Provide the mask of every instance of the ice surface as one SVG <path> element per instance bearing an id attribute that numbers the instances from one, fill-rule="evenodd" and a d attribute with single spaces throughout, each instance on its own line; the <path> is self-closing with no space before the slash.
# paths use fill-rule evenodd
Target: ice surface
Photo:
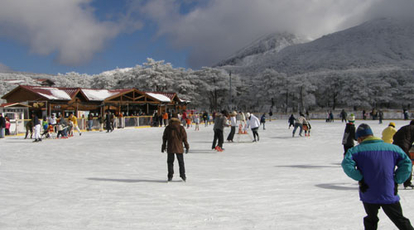
<path id="1" fill-rule="evenodd" d="M 224 143 L 225 152 L 219 153 L 210 150 L 213 136 L 212 126 L 200 125 L 200 131 L 187 130 L 191 153 L 185 155 L 188 183 L 180 182 L 176 163 L 176 174 L 172 183 L 166 183 L 167 175 L 166 154 L 160 152 L 163 128 L 149 128 L 116 130 L 112 133 L 98 132 L 84 132 L 82 136 L 77 135 L 67 140 L 44 140 L 40 143 L 35 143 L 20 136 L 8 137 L 0 140 L 0 230 L 65 229 L 69 230 L 147 229 L 215 229 L 219 230 L 247 229 L 316 229 L 362 229 L 362 219 L 365 214 L 358 196 L 357 183 L 345 175 L 340 166 L 342 151 L 341 140 L 345 124 L 340 122 L 328 123 L 321 121 L 311 121 L 312 133 L 310 137 L 291 137 L 292 129 L 287 129 L 287 120 L 266 122 L 266 130 L 259 129 L 260 143 L 250 143 L 250 138 L 244 135 L 236 135 L 235 140 L 241 143 Z M 414 221 L 414 191 L 400 189 L 401 201 L 405 216 Z M 381 210 L 379 229 L 397 229 Z M 376 121 L 368 121 L 377 137 L 388 123 L 380 124 Z M 409 123 L 406 121 L 397 121 L 397 128 Z M 225 129 L 226 140 L 229 129 Z"/>

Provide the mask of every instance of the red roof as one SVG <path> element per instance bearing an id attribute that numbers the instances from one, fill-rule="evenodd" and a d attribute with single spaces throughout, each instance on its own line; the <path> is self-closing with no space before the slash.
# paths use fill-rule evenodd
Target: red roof
<path id="1" fill-rule="evenodd" d="M 0 105 L 0 107 L 4 107 L 2 108 L 9 107 L 17 106 L 22 107 L 29 107 L 31 106 L 19 103 L 4 103 Z"/>

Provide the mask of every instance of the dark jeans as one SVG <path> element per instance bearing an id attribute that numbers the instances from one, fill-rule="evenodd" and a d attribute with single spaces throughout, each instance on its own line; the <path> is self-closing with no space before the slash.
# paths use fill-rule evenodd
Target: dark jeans
<path id="1" fill-rule="evenodd" d="M 235 131 L 236 127 L 234 125 L 233 127 L 232 125 L 231 130 L 227 138 L 228 141 L 233 141 L 234 135 L 235 135 Z"/>
<path id="2" fill-rule="evenodd" d="M 344 146 L 344 154 L 343 155 L 345 156 L 347 152 L 350 148 L 355 147 L 353 146 L 345 146 L 344 144 L 343 148 Z"/>
<path id="3" fill-rule="evenodd" d="M 303 128 L 303 125 L 299 123 L 295 123 L 293 132 L 292 136 L 294 136 L 297 129 L 298 128 L 300 128 L 299 135 L 301 136 Z"/>
<path id="4" fill-rule="evenodd" d="M 176 154 L 177 158 L 179 166 L 180 177 L 184 179 L 186 178 L 185 171 L 184 159 L 183 154 L 168 153 L 167 161 L 168 171 L 168 178 L 173 178 L 174 170 L 174 162 L 175 156 Z"/>
<path id="5" fill-rule="evenodd" d="M 251 129 L 253 134 L 254 140 L 255 141 L 256 141 L 256 137 L 257 137 L 257 141 L 259 141 L 258 126 L 257 128 L 253 128 Z"/>
<path id="6" fill-rule="evenodd" d="M 223 130 L 217 129 L 215 129 L 214 132 L 214 136 L 212 148 L 213 150 L 216 146 L 216 143 L 218 139 L 218 144 L 217 144 L 221 149 L 223 146 L 224 137 L 223 134 Z"/>
<path id="7" fill-rule="evenodd" d="M 414 229 L 411 224 L 409 220 L 403 216 L 402 210 L 401 206 L 399 202 L 392 204 L 369 204 L 364 202 L 363 205 L 367 215 L 368 216 L 364 217 L 364 222 L 365 230 L 373 230 L 377 229 L 377 225 L 379 220 L 378 217 L 378 211 L 381 206 L 382 208 L 385 213 L 396 226 L 401 230 L 412 230 Z"/>

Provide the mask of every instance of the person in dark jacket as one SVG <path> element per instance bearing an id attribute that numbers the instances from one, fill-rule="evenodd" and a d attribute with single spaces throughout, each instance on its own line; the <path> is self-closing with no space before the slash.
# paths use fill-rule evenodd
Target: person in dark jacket
<path id="1" fill-rule="evenodd" d="M 267 114 L 263 113 L 260 119 L 260 124 L 263 124 L 263 130 L 267 129 L 265 127 L 266 119 L 266 115 Z"/>
<path id="2" fill-rule="evenodd" d="M 4 118 L 2 113 L 0 113 L 0 138 L 4 138 L 5 132 L 6 122 L 5 118 Z"/>
<path id="3" fill-rule="evenodd" d="M 26 131 L 25 138 L 23 139 L 27 139 L 29 133 L 30 131 L 30 139 L 32 139 L 33 133 L 33 125 L 32 120 L 30 120 L 26 123 L 25 127 Z"/>
<path id="4" fill-rule="evenodd" d="M 402 183 L 408 178 L 411 173 L 412 164 L 411 161 L 400 147 L 392 144 L 386 143 L 381 139 L 373 136 L 371 128 L 366 124 L 361 124 L 356 131 L 356 135 L 359 145 L 349 149 L 342 162 L 342 167 L 345 173 L 351 178 L 359 182 L 359 195 L 367 215 L 364 219 L 364 223 L 365 229 L 377 229 L 378 220 L 378 211 L 381 207 L 385 213 L 399 229 L 408 229 L 413 230 L 410 220 L 403 216 L 402 208 L 399 200 L 398 191 L 398 184 Z"/>
<path id="5" fill-rule="evenodd" d="M 213 131 L 214 129 L 214 135 L 212 147 L 213 150 L 216 150 L 220 152 L 224 150 L 223 147 L 224 137 L 223 130 L 224 132 L 224 127 L 227 126 L 227 127 L 230 126 L 226 124 L 226 117 L 228 117 L 228 112 L 225 110 L 224 110 L 220 113 L 216 113 L 215 115 Z M 217 147 L 216 145 L 217 142 Z"/>
<path id="6" fill-rule="evenodd" d="M 109 110 L 108 110 L 105 116 L 105 121 L 107 133 L 110 132 L 114 131 L 113 130 L 113 121 L 112 123 L 113 118 Z"/>
<path id="7" fill-rule="evenodd" d="M 289 125 L 288 129 L 289 127 L 289 130 L 292 125 L 294 128 L 295 121 L 296 119 L 292 113 L 288 120 Z"/>
<path id="8" fill-rule="evenodd" d="M 356 131 L 355 124 L 355 117 L 352 113 L 346 125 L 344 133 L 342 142 L 344 149 L 344 158 L 346 153 L 346 152 L 355 145 L 354 141 L 356 141 L 355 132 Z"/>
<path id="9" fill-rule="evenodd" d="M 168 158 L 167 156 L 168 173 L 167 178 L 168 176 L 168 182 L 172 180 L 174 172 L 174 160 L 176 155 L 179 165 L 179 170 L 181 179 L 185 182 L 187 178 L 186 179 L 184 159 L 183 155 L 184 151 L 183 144 L 184 144 L 187 154 L 189 150 L 189 145 L 187 141 L 187 134 L 184 127 L 182 125 L 176 114 L 175 113 L 168 123 L 168 126 L 166 126 L 162 137 L 163 141 L 161 152 L 167 150 Z"/>
<path id="10" fill-rule="evenodd" d="M 399 129 L 395 134 L 393 137 L 393 144 L 397 145 L 398 146 L 405 152 L 408 157 L 409 155 L 409 151 L 411 148 L 414 141 L 414 120 L 412 120 L 409 125 L 404 126 Z M 405 188 L 409 187 L 414 189 L 414 186 L 411 181 L 413 176 L 409 175 L 411 176 L 404 182 L 404 186 Z"/>

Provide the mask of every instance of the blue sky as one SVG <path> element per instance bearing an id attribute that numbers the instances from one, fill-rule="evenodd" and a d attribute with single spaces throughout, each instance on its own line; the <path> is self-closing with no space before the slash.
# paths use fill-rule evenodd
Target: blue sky
<path id="1" fill-rule="evenodd" d="M 133 67 L 145 63 L 147 58 L 169 62 L 175 67 L 198 69 L 204 66 L 210 66 L 230 56 L 243 47 L 260 37 L 275 32 L 289 32 L 302 36 L 314 38 L 352 26 L 375 17 L 406 14 L 411 15 L 414 8 L 413 1 L 401 0 L 388 1 L 384 0 L 212 0 L 0 0 L 0 71 L 9 70 L 27 72 L 54 74 L 74 71 L 79 73 L 94 74 L 117 68 Z"/>

